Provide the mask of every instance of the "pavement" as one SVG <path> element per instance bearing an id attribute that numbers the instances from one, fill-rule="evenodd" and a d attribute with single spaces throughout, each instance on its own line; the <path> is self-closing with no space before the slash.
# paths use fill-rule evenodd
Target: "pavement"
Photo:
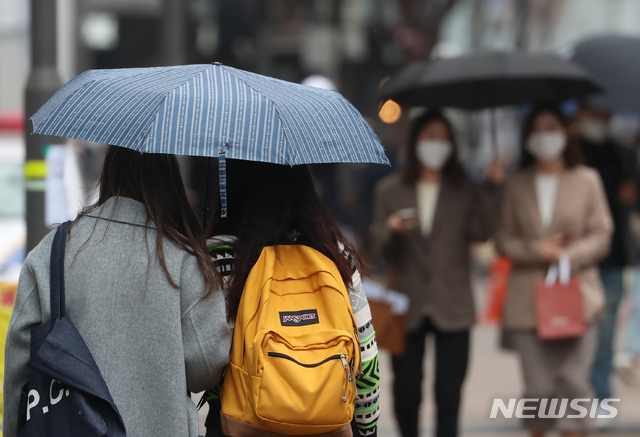
<path id="1" fill-rule="evenodd" d="M 521 429 L 519 419 L 506 419 L 499 416 L 495 420 L 489 417 L 494 398 L 508 399 L 513 398 L 521 399 L 523 389 L 519 369 L 519 363 L 516 355 L 499 349 L 499 328 L 489 325 L 480 325 L 475 327 L 472 333 L 472 345 L 470 365 L 464 388 L 463 402 L 461 410 L 461 437 L 528 437 L 528 433 Z M 610 430 L 593 434 L 602 437 L 640 437 L 640 386 L 632 387 L 623 384 L 618 377 L 614 377 L 614 397 L 621 399 L 620 403 L 614 404 L 618 410 L 618 416 L 612 420 Z M 378 435 L 380 437 L 401 437 L 396 428 L 391 393 L 391 383 L 392 379 L 390 357 L 386 352 L 382 351 L 380 360 L 383 390 L 383 400 Z M 426 377 L 423 383 L 423 403 L 421 409 L 421 436 L 434 436 L 434 408 L 432 392 L 433 382 L 433 354 L 429 343 L 425 361 Z M 548 433 L 552 436 L 560 434 Z"/>

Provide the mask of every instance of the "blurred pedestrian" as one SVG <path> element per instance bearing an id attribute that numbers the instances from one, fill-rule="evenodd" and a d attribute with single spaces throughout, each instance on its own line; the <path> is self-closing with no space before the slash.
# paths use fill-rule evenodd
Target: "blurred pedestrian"
<path id="1" fill-rule="evenodd" d="M 629 295 L 629 307 L 628 318 L 623 329 L 626 337 L 624 343 L 624 347 L 622 352 L 615 355 L 614 361 L 617 375 L 626 383 L 630 385 L 637 385 L 640 381 L 640 264 L 634 269 L 633 282 Z M 636 244 L 640 246 L 640 213 L 637 209 L 630 215 L 630 227 Z"/>
<path id="2" fill-rule="evenodd" d="M 429 111 L 414 120 L 407 150 L 407 167 L 377 183 L 375 198 L 375 216 L 371 231 L 374 248 L 387 260 L 388 268 L 394 272 L 391 287 L 409 296 L 411 302 L 407 319 L 406 349 L 403 355 L 392 358 L 395 415 L 403 437 L 414 437 L 418 435 L 426 335 L 435 337 L 435 399 L 437 414 L 437 437 L 456 436 L 458 432 L 458 416 L 463 382 L 467 371 L 470 329 L 476 318 L 470 283 L 470 243 L 485 240 L 492 235 L 499 211 L 500 185 L 505 177 L 500 163 L 493 162 L 487 172 L 487 183 L 480 188 L 471 184 L 458 160 L 454 132 L 448 120 L 439 111 Z"/>
<path id="3" fill-rule="evenodd" d="M 613 218 L 614 228 L 610 253 L 599 265 L 601 279 L 604 286 L 606 302 L 604 317 L 599 327 L 597 352 L 592 371 L 591 380 L 597 398 L 601 399 L 612 398 L 612 389 L 610 379 L 613 363 L 613 351 L 615 344 L 616 321 L 624 292 L 623 272 L 625 267 L 635 266 L 638 260 L 636 246 L 629 227 L 629 216 L 637 200 L 636 168 L 634 152 L 614 140 L 609 134 L 610 113 L 582 105 L 578 111 L 575 122 L 581 147 L 587 165 L 597 170 L 603 180 L 607 201 Z"/>
<path id="4" fill-rule="evenodd" d="M 597 339 L 597 320 L 603 309 L 604 303 L 602 284 L 598 275 L 597 264 L 608 252 L 612 230 L 612 222 L 601 180 L 595 171 L 582 165 L 579 144 L 569 140 L 566 118 L 556 106 L 540 106 L 532 111 L 524 124 L 523 143 L 524 147 L 521 168 L 507 184 L 503 201 L 502 220 L 497 232 L 496 239 L 498 251 L 513 262 L 503 317 L 503 322 L 510 344 L 520 357 L 525 387 L 524 398 L 543 399 L 591 399 L 593 395 L 589 381 L 590 368 L 595 354 Z M 547 268 L 558 261 L 564 254 L 570 259 L 572 275 L 579 279 L 583 300 L 584 314 L 589 327 L 584 335 L 576 338 L 557 340 L 540 340 L 536 333 L 534 284 L 545 277 Z M 542 436 L 555 425 L 565 437 L 586 435 L 591 425 L 589 415 L 583 419 L 567 418 L 567 414 L 579 414 L 568 408 L 566 413 L 554 423 L 552 419 L 537 417 L 525 420 L 525 425 L 535 437 Z"/>
<path id="5" fill-rule="evenodd" d="M 640 268 L 636 268 L 634 275 L 634 284 L 630 294 L 630 305 L 628 319 L 626 326 L 626 335 L 623 353 L 620 357 L 616 370 L 618 374 L 624 382 L 630 385 L 638 385 L 640 382 Z"/>
<path id="6" fill-rule="evenodd" d="M 357 377 L 358 399 L 355 404 L 355 416 L 352 427 L 355 436 L 376 436 L 380 402 L 379 384 L 378 353 L 369 305 L 363 289 L 359 268 L 359 257 L 352 245 L 341 232 L 329 209 L 319 197 L 307 166 L 292 167 L 258 162 L 230 160 L 227 164 L 227 187 L 229 200 L 228 218 L 221 218 L 219 212 L 214 216 L 211 233 L 210 250 L 227 284 L 227 302 L 231 323 L 234 324 L 245 284 L 251 270 L 265 247 L 280 245 L 304 245 L 315 249 L 335 263 L 347 288 L 359 335 L 363 374 Z M 206 422 L 207 436 L 221 436 L 220 411 L 221 407 L 219 388 L 207 392 L 205 397 L 211 407 Z"/>
<path id="7" fill-rule="evenodd" d="M 220 289 L 220 280 L 206 250 L 204 232 L 188 204 L 176 158 L 172 155 L 144 154 L 124 148 L 111 146 L 107 152 L 100 182 L 100 194 L 97 202 L 80 213 L 71 226 L 67 238 L 64 268 L 67 313 L 79 331 L 92 354 L 124 421 L 128 436 L 198 436 L 198 412 L 188 393 L 198 392 L 218 384 L 227 361 L 231 336 L 226 320 L 224 297 Z M 29 364 L 31 329 L 49 319 L 49 265 L 53 231 L 29 253 L 22 270 L 6 343 L 5 402 L 4 437 L 16 437 L 21 389 L 26 382 Z"/>

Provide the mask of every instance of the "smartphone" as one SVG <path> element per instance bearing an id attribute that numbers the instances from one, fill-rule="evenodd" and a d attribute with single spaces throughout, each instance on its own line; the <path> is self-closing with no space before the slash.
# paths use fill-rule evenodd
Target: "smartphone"
<path id="1" fill-rule="evenodd" d="M 403 221 L 404 224 L 407 229 L 411 229 L 416 227 L 419 225 L 418 214 L 417 208 L 407 208 L 397 211 L 396 213 Z"/>

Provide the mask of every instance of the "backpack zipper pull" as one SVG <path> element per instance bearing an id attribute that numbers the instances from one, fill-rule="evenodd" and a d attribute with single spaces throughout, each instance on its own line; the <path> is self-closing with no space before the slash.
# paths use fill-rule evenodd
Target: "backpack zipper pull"
<path id="1" fill-rule="evenodd" d="M 360 400 L 357 387 L 356 378 L 360 378 L 360 377 L 362 373 L 360 370 L 356 375 L 355 362 L 355 352 L 352 358 L 350 367 L 351 373 L 353 376 L 352 380 L 353 380 L 354 389 L 355 395 L 354 403 Z"/>
<path id="2" fill-rule="evenodd" d="M 348 380 L 350 381 L 352 380 L 352 376 L 351 374 L 349 365 L 346 359 L 346 357 L 343 353 L 343 355 L 340 355 L 340 356 L 343 366 L 347 372 Z"/>
<path id="3" fill-rule="evenodd" d="M 357 372 L 355 372 L 355 352 L 354 355 L 352 359 L 353 362 L 354 372 L 356 374 L 356 378 L 360 379 L 364 374 L 362 370 L 362 358 L 361 360 L 360 358 L 359 366 L 357 370 Z M 356 348 L 360 348 L 359 339 L 359 334 L 357 329 L 354 325 L 353 330 L 354 334 L 358 341 L 359 342 L 354 345 Z M 360 354 L 362 353 L 360 350 Z M 361 358 L 361 354 L 360 357 Z"/>
<path id="4" fill-rule="evenodd" d="M 348 363 L 344 354 L 340 355 L 340 356 L 345 372 L 346 377 L 345 386 L 342 398 L 342 402 L 345 403 L 347 402 L 346 394 L 348 389 L 348 385 L 352 378 L 350 370 Z"/>

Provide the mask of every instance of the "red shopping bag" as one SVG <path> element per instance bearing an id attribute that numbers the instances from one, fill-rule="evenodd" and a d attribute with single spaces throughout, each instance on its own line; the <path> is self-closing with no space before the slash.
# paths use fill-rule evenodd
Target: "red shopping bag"
<path id="1" fill-rule="evenodd" d="M 582 295 L 579 280 L 570 277 L 570 263 L 568 257 L 562 257 L 558 265 L 551 266 L 546 279 L 535 284 L 535 297 L 538 339 L 549 340 L 572 338 L 581 336 L 586 332 L 587 326 L 585 319 Z"/>

